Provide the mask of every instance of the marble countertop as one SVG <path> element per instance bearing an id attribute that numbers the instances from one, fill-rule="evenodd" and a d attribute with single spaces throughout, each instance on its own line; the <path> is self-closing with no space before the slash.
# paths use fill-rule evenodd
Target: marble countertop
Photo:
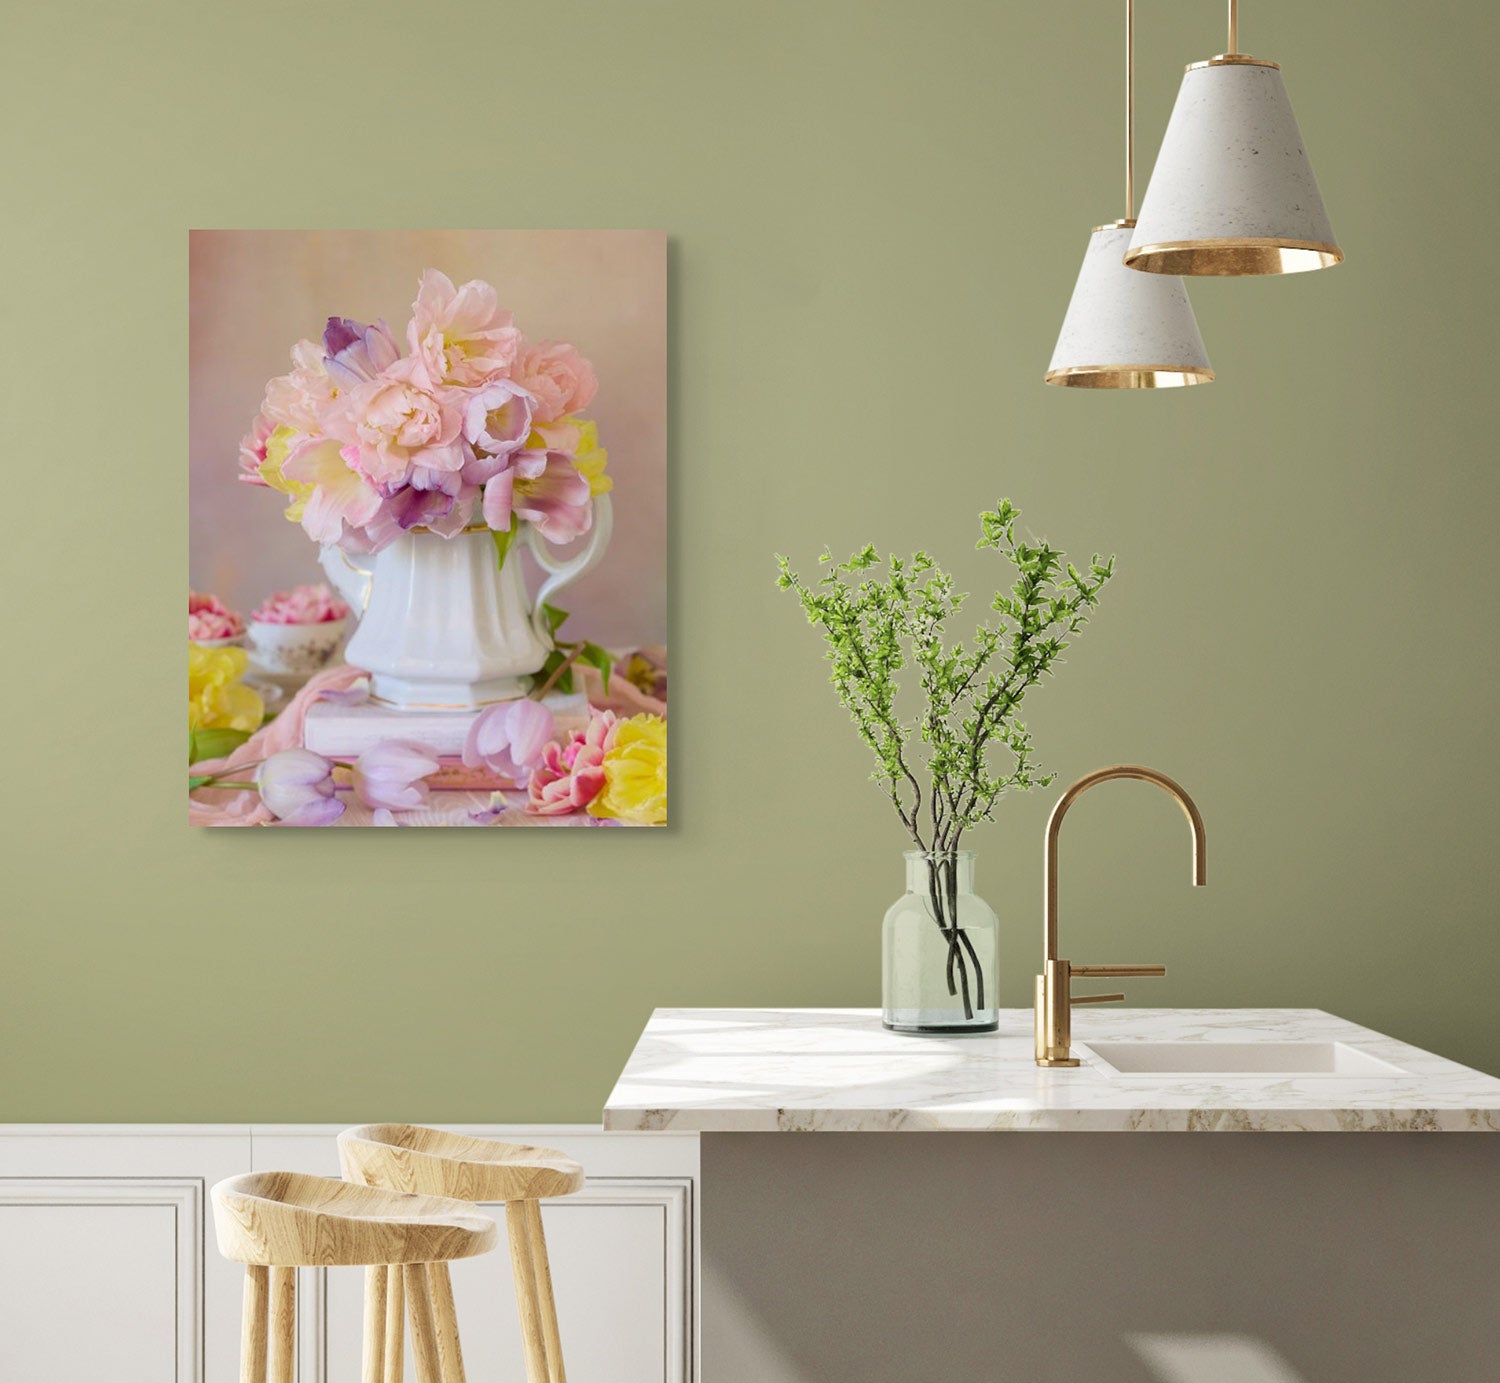
<path id="1" fill-rule="evenodd" d="M 1034 1064 L 1032 1010 L 1001 1010 L 998 1033 L 963 1037 L 914 1037 L 885 1031 L 877 1009 L 663 1009 L 655 1011 L 605 1106 L 604 1127 L 610 1130 L 671 1131 L 1407 1131 L 1500 1132 L 1500 1080 L 1316 1009 L 1184 1010 L 1111 1008 L 1073 1012 L 1074 1051 L 1084 1062 L 1078 1069 L 1041 1069 Z M 1341 1042 L 1401 1069 L 1395 1075 L 1114 1074 L 1089 1048 L 1090 1042 Z"/>

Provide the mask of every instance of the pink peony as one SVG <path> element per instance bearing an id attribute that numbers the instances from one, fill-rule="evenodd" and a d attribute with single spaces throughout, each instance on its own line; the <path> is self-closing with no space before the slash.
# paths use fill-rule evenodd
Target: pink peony
<path id="1" fill-rule="evenodd" d="M 584 809 L 605 785 L 604 757 L 612 746 L 616 731 L 617 719 L 613 712 L 595 709 L 585 731 L 574 733 L 566 744 L 551 742 L 544 747 L 541 762 L 531 774 L 526 811 L 538 815 L 564 815 Z"/>
<path id="2" fill-rule="evenodd" d="M 287 591 L 277 592 L 267 597 L 253 612 L 251 618 L 261 623 L 290 625 L 313 624 L 332 622 L 346 618 L 350 612 L 348 606 L 334 595 L 327 584 L 298 585 Z"/>
<path id="3" fill-rule="evenodd" d="M 245 625 L 242 617 L 227 607 L 214 595 L 197 593 L 189 591 L 188 637 L 191 642 L 203 642 L 237 637 L 244 633 Z"/>
<path id="4" fill-rule="evenodd" d="M 484 486 L 482 510 L 486 525 L 497 531 L 508 531 L 514 518 L 531 522 L 548 542 L 564 543 L 588 533 L 593 521 L 589 483 L 563 453 L 527 450 L 516 453 L 507 468 L 490 478 Z"/>
<path id="5" fill-rule="evenodd" d="M 597 377 L 591 364 L 569 343 L 556 341 L 544 341 L 537 344 L 523 344 L 513 371 L 513 378 L 533 396 L 536 421 L 548 423 L 587 407 L 597 393 Z"/>
<path id="6" fill-rule="evenodd" d="M 302 340 L 293 347 L 291 352 L 294 368 L 289 374 L 276 377 L 268 382 L 261 411 L 273 426 L 284 426 L 304 435 L 318 432 L 320 411 L 334 398 L 335 387 L 326 370 L 323 345 L 311 340 Z"/>
<path id="7" fill-rule="evenodd" d="M 361 382 L 325 409 L 322 421 L 328 435 L 343 444 L 343 457 L 350 468 L 387 494 L 412 481 L 415 468 L 427 472 L 458 473 L 470 454 L 461 437 L 465 398 L 457 389 L 428 389 L 413 358 L 399 360 L 372 379 Z"/>
<path id="8" fill-rule="evenodd" d="M 471 280 L 458 289 L 446 275 L 430 267 L 422 274 L 408 329 L 408 345 L 429 388 L 450 385 L 473 387 L 508 373 L 515 359 L 521 335 L 512 325 L 512 314 L 498 306 L 494 287 L 480 280 Z"/>

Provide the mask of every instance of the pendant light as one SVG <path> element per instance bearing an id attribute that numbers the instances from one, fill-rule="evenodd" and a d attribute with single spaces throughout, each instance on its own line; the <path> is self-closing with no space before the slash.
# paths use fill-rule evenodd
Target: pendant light
<path id="1" fill-rule="evenodd" d="M 1051 385 L 1112 389 L 1159 388 L 1210 382 L 1214 376 L 1184 285 L 1177 277 L 1131 273 L 1121 262 L 1136 223 L 1134 217 L 1133 102 L 1134 0 L 1126 0 L 1126 218 L 1093 229 L 1045 381 Z"/>
<path id="2" fill-rule="evenodd" d="M 1165 275 L 1267 275 L 1311 270 L 1338 264 L 1342 259 L 1277 64 L 1238 52 L 1238 0 L 1229 0 L 1228 52 L 1188 66 L 1125 259 L 1129 268 Z"/>

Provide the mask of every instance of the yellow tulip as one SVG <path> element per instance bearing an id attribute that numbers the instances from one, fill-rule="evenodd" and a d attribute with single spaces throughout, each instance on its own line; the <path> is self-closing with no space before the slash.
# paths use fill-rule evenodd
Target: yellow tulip
<path id="1" fill-rule="evenodd" d="M 641 714 L 619 722 L 616 727 L 612 746 L 604 756 L 605 785 L 588 806 L 589 815 L 616 819 L 640 825 L 663 824 L 667 817 L 667 724 L 661 717 Z"/>
<path id="2" fill-rule="evenodd" d="M 597 423 L 592 420 L 578 419 L 579 441 L 573 457 L 573 464 L 589 483 L 591 496 L 607 493 L 613 489 L 613 478 L 605 474 L 609 452 L 599 444 Z"/>
<path id="3" fill-rule="evenodd" d="M 300 521 L 308 498 L 315 488 L 312 484 L 287 478 L 283 473 L 283 466 L 293 444 L 301 440 L 301 435 L 291 428 L 284 425 L 276 427 L 266 441 L 266 455 L 258 469 L 259 476 L 272 488 L 290 497 L 292 501 L 285 511 L 285 516 L 292 522 Z"/>
<path id="4" fill-rule="evenodd" d="M 589 483 L 591 497 L 613 490 L 613 479 L 605 474 L 608 458 L 608 451 L 599 445 L 597 422 L 569 415 L 550 423 L 537 424 L 527 437 L 526 447 L 533 450 L 558 450 L 568 453 L 575 467 Z"/>
<path id="5" fill-rule="evenodd" d="M 259 727 L 264 717 L 264 704 L 260 696 L 240 681 L 246 668 L 247 656 L 244 650 L 233 646 L 209 648 L 189 643 L 189 729 L 226 728 L 251 733 Z"/>

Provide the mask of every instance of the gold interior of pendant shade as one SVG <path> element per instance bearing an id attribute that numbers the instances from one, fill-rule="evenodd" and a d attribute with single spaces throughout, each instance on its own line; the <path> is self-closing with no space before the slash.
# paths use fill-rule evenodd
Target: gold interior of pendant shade
<path id="1" fill-rule="evenodd" d="M 1307 241 L 1284 240 L 1273 238 L 1224 238 L 1161 243 L 1128 249 L 1123 262 L 1132 269 L 1174 276 L 1241 276 L 1285 274 L 1329 267 L 1342 261 L 1343 253 L 1336 245 Z"/>
<path id="2" fill-rule="evenodd" d="M 1096 366 L 1076 366 L 1047 371 L 1044 383 L 1068 387 L 1111 389 L 1150 389 L 1188 386 L 1213 381 L 1214 375 L 1212 369 L 1178 365 L 1100 365 Z"/>

